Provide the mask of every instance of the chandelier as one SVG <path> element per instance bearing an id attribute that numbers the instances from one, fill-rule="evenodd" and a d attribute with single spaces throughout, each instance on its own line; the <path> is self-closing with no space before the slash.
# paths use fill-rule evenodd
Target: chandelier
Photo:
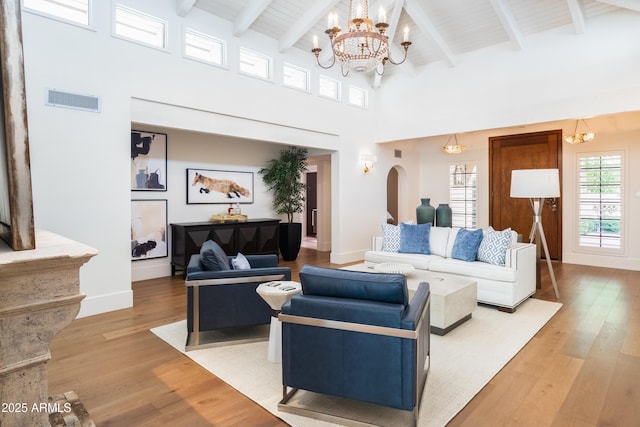
<path id="1" fill-rule="evenodd" d="M 401 61 L 395 62 L 390 58 L 389 41 L 386 31 L 389 26 L 384 9 L 379 10 L 378 23 L 374 24 L 369 17 L 368 0 L 350 0 L 350 6 L 349 19 L 347 23 L 347 31 L 343 33 L 338 23 L 338 17 L 336 13 L 330 14 L 328 20 L 328 29 L 324 31 L 329 37 L 333 53 L 333 59 L 330 65 L 325 66 L 320 63 L 319 55 L 322 49 L 318 45 L 317 35 L 313 37 L 313 52 L 320 67 L 326 69 L 331 68 L 337 61 L 341 64 L 342 75 L 346 77 L 351 70 L 358 72 L 369 72 L 374 70 L 381 76 L 384 71 L 384 65 L 388 61 L 396 65 L 402 64 L 407 59 L 407 52 L 411 43 L 408 39 L 408 26 L 404 31 L 404 36 L 401 44 L 404 49 L 404 56 Z"/>
<path id="2" fill-rule="evenodd" d="M 443 151 L 449 154 L 459 154 L 463 152 L 465 148 L 464 146 L 460 145 L 459 145 L 456 134 L 454 134 L 449 136 L 447 142 L 443 147 Z M 455 144 L 450 143 L 452 136 L 455 140 Z"/>
<path id="3" fill-rule="evenodd" d="M 564 138 L 565 142 L 572 144 L 580 144 L 588 142 L 594 139 L 595 135 L 590 129 L 584 119 L 583 119 L 576 120 L 576 124 L 573 135 L 569 135 Z M 580 120 L 583 122 L 589 131 L 590 132 L 578 133 L 577 131 L 578 125 Z"/>

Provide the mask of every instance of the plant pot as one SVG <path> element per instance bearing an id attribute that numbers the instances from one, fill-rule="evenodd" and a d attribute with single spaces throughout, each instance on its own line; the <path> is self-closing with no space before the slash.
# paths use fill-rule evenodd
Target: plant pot
<path id="1" fill-rule="evenodd" d="M 283 259 L 287 261 L 292 261 L 296 259 L 300 250 L 302 234 L 302 223 L 290 223 L 286 222 L 279 224 L 279 248 Z"/>

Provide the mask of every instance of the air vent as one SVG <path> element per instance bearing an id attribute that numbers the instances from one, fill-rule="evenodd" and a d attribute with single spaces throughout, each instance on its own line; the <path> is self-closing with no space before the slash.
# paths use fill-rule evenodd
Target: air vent
<path id="1" fill-rule="evenodd" d="M 100 98 L 95 96 L 78 94 L 60 91 L 53 89 L 48 89 L 46 95 L 46 105 L 57 107 L 61 107 L 94 112 L 100 112 Z"/>
<path id="2" fill-rule="evenodd" d="M 397 158 L 402 158 L 402 151 L 397 149 L 395 149 L 394 152 L 394 157 Z"/>

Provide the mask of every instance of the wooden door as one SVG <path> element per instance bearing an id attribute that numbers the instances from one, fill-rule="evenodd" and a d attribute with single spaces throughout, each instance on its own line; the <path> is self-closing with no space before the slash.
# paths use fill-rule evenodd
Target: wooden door
<path id="1" fill-rule="evenodd" d="M 316 236 L 317 232 L 317 172 L 308 172 L 306 175 L 306 194 L 305 198 L 306 202 L 306 236 Z"/>
<path id="2" fill-rule="evenodd" d="M 499 230 L 510 227 L 523 235 L 523 241 L 528 242 L 533 220 L 533 214 L 527 199 L 510 198 L 511 171 L 518 169 L 541 169 L 558 168 L 562 177 L 561 166 L 561 154 L 562 130 L 557 130 L 532 133 L 494 137 L 489 137 L 489 191 L 490 196 L 489 211 L 490 225 Z M 560 260 L 562 252 L 561 199 L 557 199 L 555 205 L 555 210 L 548 202 L 543 209 L 542 221 L 551 259 Z"/>

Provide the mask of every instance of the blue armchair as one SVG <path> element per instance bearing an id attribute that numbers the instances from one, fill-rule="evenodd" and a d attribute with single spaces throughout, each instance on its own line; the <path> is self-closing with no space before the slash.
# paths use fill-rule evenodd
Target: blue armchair
<path id="1" fill-rule="evenodd" d="M 401 275 L 362 272 L 305 266 L 299 274 L 303 292 L 284 305 L 279 317 L 282 322 L 282 350 L 283 398 L 279 405 L 280 410 L 318 418 L 315 410 L 286 404 L 299 389 L 358 400 L 413 412 L 413 420 L 417 422 L 420 400 L 429 369 L 430 339 L 430 292 L 428 283 L 421 283 L 410 302 L 405 277 Z M 332 419 L 332 415 L 322 414 L 322 419 Z"/>
<path id="2" fill-rule="evenodd" d="M 206 269 L 201 260 L 201 255 L 196 254 L 191 256 L 186 272 L 187 300 L 187 322 L 188 334 L 186 350 L 190 350 L 195 348 L 212 345 L 209 343 L 202 343 L 200 339 L 200 332 L 266 324 L 270 324 L 271 310 L 267 303 L 256 292 L 256 288 L 260 283 L 273 280 L 291 280 L 291 273 L 289 267 L 278 267 L 278 256 L 274 254 L 245 256 L 252 268 L 243 270 L 227 269 L 214 271 Z M 228 257 L 230 265 L 234 257 Z"/>

